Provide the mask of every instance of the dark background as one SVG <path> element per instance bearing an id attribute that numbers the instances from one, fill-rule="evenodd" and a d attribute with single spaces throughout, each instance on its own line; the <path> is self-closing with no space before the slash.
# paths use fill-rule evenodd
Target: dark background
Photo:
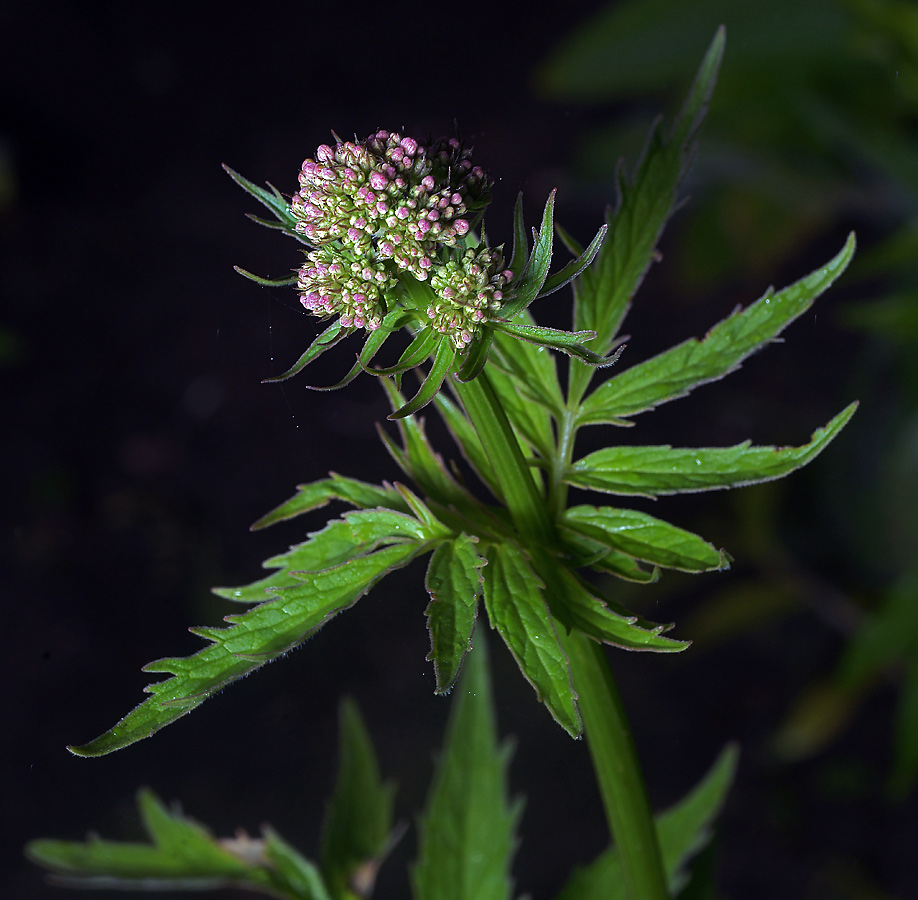
<path id="1" fill-rule="evenodd" d="M 3 745 L 0 893 L 5 897 L 64 897 L 21 857 L 21 846 L 33 837 L 138 836 L 132 795 L 145 784 L 224 835 L 269 821 L 290 841 L 314 857 L 323 805 L 333 776 L 337 701 L 355 694 L 378 741 L 383 770 L 400 783 L 398 814 L 412 823 L 421 806 L 449 702 L 433 696 L 419 567 L 396 574 L 298 652 L 239 684 L 150 740 L 99 761 L 76 759 L 63 746 L 94 738 L 143 698 L 141 665 L 157 657 L 193 653 L 201 643 L 184 630 L 230 611 L 208 588 L 254 580 L 261 560 L 303 537 L 298 522 L 251 535 L 247 526 L 304 482 L 334 470 L 373 481 L 396 477 L 395 465 L 379 448 L 372 423 L 387 412 L 381 390 L 367 376 L 340 393 L 311 393 L 304 384 L 335 381 L 349 363 L 342 353 L 282 386 L 259 383 L 292 363 L 316 331 L 290 291 L 259 288 L 232 272 L 233 264 L 273 277 L 299 265 L 296 245 L 245 220 L 257 208 L 219 169 L 224 161 L 254 181 L 293 191 L 299 165 L 334 129 L 345 137 L 383 127 L 422 137 L 460 130 L 498 180 L 488 228 L 493 240 L 507 239 L 514 195 L 525 188 L 531 220 L 552 187 L 560 187 L 558 219 L 584 240 L 598 224 L 613 189 L 579 184 L 568 172 L 583 129 L 621 112 L 621 103 L 586 109 L 538 100 L 530 74 L 565 29 L 601 4 L 575 1 L 545 14 L 524 3 L 488 7 L 264 3 L 239 6 L 161 2 L 8 4 L 0 12 L 0 210 L 3 457 L 2 461 Z M 881 694 L 828 756 L 792 765 L 775 761 L 766 744 L 801 679 L 836 658 L 840 640 L 814 616 L 799 615 L 772 625 L 757 637 L 690 657 L 618 656 L 615 661 L 657 808 L 672 803 L 696 782 L 727 740 L 737 739 L 743 752 L 739 778 L 725 813 L 720 856 L 722 894 L 736 898 L 862 896 L 844 892 L 860 879 L 881 897 L 908 896 L 916 835 L 914 802 L 891 806 L 881 797 L 892 697 Z M 794 326 L 787 341 L 722 385 L 639 423 L 646 442 L 801 442 L 852 398 L 848 368 L 857 340 L 821 313 Z M 518 739 L 511 784 L 528 798 L 515 870 L 518 890 L 541 900 L 557 893 L 574 863 L 586 863 L 604 846 L 604 832 L 585 748 L 562 734 L 495 646 L 500 729 Z M 737 280 L 687 305 L 662 268 L 652 274 L 628 328 L 634 361 L 708 328 L 737 303 L 755 300 L 771 278 L 784 285 L 830 257 L 855 221 L 839 221 L 762 280 Z M 721 496 L 668 501 L 654 512 L 682 524 L 705 523 L 707 538 L 731 549 L 730 501 Z M 835 566 L 831 541 L 809 530 L 816 487 L 803 480 L 790 502 L 797 546 L 817 571 Z M 722 576 L 677 581 L 653 615 L 677 619 Z M 406 896 L 405 866 L 413 854 L 413 829 L 382 872 L 377 897 Z M 656 106 L 671 113 L 693 74 L 689 69 Z M 850 451 L 869 437 L 857 418 L 842 439 Z M 691 183 L 692 206 L 705 204 L 704 181 Z M 549 322 L 564 325 L 567 312 L 546 311 Z"/>

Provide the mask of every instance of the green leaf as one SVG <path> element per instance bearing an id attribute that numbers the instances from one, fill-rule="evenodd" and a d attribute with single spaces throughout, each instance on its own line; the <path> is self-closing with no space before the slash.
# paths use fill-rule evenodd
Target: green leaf
<path id="1" fill-rule="evenodd" d="M 588 341 L 595 337 L 595 332 L 568 332 L 552 328 L 493 319 L 490 324 L 496 331 L 542 346 L 561 351 L 590 365 L 600 367 L 611 365 L 618 359 L 620 351 L 607 357 L 601 357 L 585 346 L 584 341 Z"/>
<path id="2" fill-rule="evenodd" d="M 296 274 L 276 279 L 268 279 L 253 274 L 244 269 L 239 266 L 233 266 L 234 270 L 239 274 L 252 281 L 262 286 L 269 287 L 276 287 L 292 285 L 297 283 L 298 279 Z"/>
<path id="3" fill-rule="evenodd" d="M 223 168 L 232 179 L 249 194 L 273 213 L 285 230 L 304 243 L 308 243 L 297 234 L 294 229 L 297 220 L 293 215 L 286 200 L 278 190 L 269 184 L 270 190 L 266 190 L 256 185 L 236 172 L 224 163 Z"/>
<path id="4" fill-rule="evenodd" d="M 318 357 L 354 332 L 355 328 L 342 326 L 338 318 L 326 328 L 313 342 L 294 364 L 290 368 L 280 375 L 264 379 L 262 383 L 273 383 L 285 381 L 297 374 Z"/>
<path id="5" fill-rule="evenodd" d="M 92 835 L 85 843 L 47 840 L 32 841 L 26 848 L 26 854 L 34 862 L 52 870 L 60 884 L 86 888 L 119 888 L 125 890 L 199 890 L 226 887 L 244 888 L 291 900 L 330 900 L 316 868 L 267 829 L 263 840 L 241 834 L 233 839 L 217 839 L 206 829 L 176 810 L 170 812 L 149 790 L 138 791 L 137 802 L 150 843 L 108 842 Z"/>
<path id="6" fill-rule="evenodd" d="M 664 637 L 660 634 L 670 626 L 655 624 L 610 608 L 610 600 L 600 597 L 598 590 L 567 570 L 552 567 L 550 563 L 535 567 L 546 583 L 549 606 L 554 617 L 570 629 L 577 629 L 597 641 L 626 649 L 671 652 L 684 650 L 689 643 Z"/>
<path id="7" fill-rule="evenodd" d="M 510 865 L 515 845 L 515 832 L 521 808 L 519 803 L 509 803 L 506 773 L 510 748 L 499 748 L 485 652 L 486 643 L 482 638 L 467 659 L 454 701 L 442 755 L 439 761 L 425 811 L 419 825 L 419 855 L 412 872 L 414 900 L 509 900 L 511 894 Z"/>
<path id="8" fill-rule="evenodd" d="M 381 544 L 404 540 L 423 540 L 432 537 L 432 531 L 423 526 L 414 517 L 387 509 L 348 512 L 340 519 L 329 521 L 324 529 L 310 534 L 307 541 L 293 546 L 285 553 L 270 558 L 263 563 L 264 568 L 281 570 L 243 587 L 213 589 L 217 595 L 235 602 L 248 603 L 259 603 L 270 599 L 269 594 L 302 583 L 304 573 L 313 573 L 327 570 L 376 549 Z"/>
<path id="9" fill-rule="evenodd" d="M 491 544 L 486 550 L 488 564 L 484 570 L 484 599 L 491 627 L 498 631 L 517 663 L 523 676 L 534 687 L 538 699 L 544 703 L 556 721 L 574 737 L 581 735 L 582 727 L 568 662 L 560 643 L 552 618 L 542 592 L 543 584 L 521 551 L 509 543 Z"/>
<path id="10" fill-rule="evenodd" d="M 564 549 L 571 560 L 574 568 L 591 568 L 595 571 L 612 574 L 625 580 L 641 583 L 652 583 L 659 579 L 659 569 L 655 568 L 649 571 L 643 568 L 634 557 L 608 547 L 608 541 L 604 538 L 592 538 L 567 526 L 562 521 L 559 533 L 564 542 Z"/>
<path id="11" fill-rule="evenodd" d="M 382 781 L 372 744 L 356 704 L 349 699 L 341 703 L 339 718 L 339 764 L 336 782 L 323 825 L 321 851 L 321 869 L 332 895 L 337 898 L 369 896 L 380 863 L 391 846 L 395 785 Z"/>
<path id="12" fill-rule="evenodd" d="M 609 232 L 593 264 L 581 276 L 575 287 L 575 330 L 592 330 L 598 334 L 591 346 L 598 355 L 607 356 L 630 302 L 651 264 L 657 257 L 656 244 L 676 204 L 678 189 L 693 157 L 696 137 L 712 91 L 723 52 L 724 34 L 721 28 L 710 45 L 678 119 L 668 135 L 663 136 L 658 124 L 652 129 L 643 155 L 630 180 L 618 175 L 619 198 L 616 207 L 608 213 Z M 588 373 L 577 376 L 583 381 L 588 380 Z"/>
<path id="13" fill-rule="evenodd" d="M 390 571 L 405 565 L 428 548 L 424 543 L 400 542 L 319 573 L 304 573 L 298 585 L 277 590 L 277 596 L 242 614 L 226 616 L 227 628 L 204 627 L 191 630 L 213 643 L 188 658 L 167 658 L 148 664 L 143 671 L 169 673 L 174 677 L 149 685 L 145 690 L 153 695 L 121 720 L 111 729 L 87 744 L 68 748 L 77 756 L 99 756 L 118 750 L 149 736 L 192 710 L 224 687 L 299 645 L 337 613 L 351 606 Z"/>
<path id="14" fill-rule="evenodd" d="M 432 600 L 425 611 L 431 640 L 431 650 L 426 660 L 434 662 L 436 680 L 436 693 L 445 693 L 451 689 L 458 675 L 461 664 L 471 646 L 472 633 L 477 615 L 478 599 L 482 590 L 481 568 L 487 561 L 476 553 L 477 539 L 463 533 L 440 544 L 431 556 L 424 584 Z"/>
<path id="15" fill-rule="evenodd" d="M 592 261 L 596 255 L 607 233 L 608 226 L 604 225 L 600 229 L 588 247 L 577 255 L 577 257 L 566 265 L 560 270 L 547 278 L 543 287 L 536 299 L 547 296 L 563 287 L 575 279 Z M 562 231 L 556 227 L 560 237 Z"/>
<path id="16" fill-rule="evenodd" d="M 329 478 L 308 484 L 298 486 L 296 494 L 251 525 L 251 530 L 258 530 L 324 506 L 334 499 L 341 500 L 354 506 L 367 508 L 384 507 L 407 513 L 407 506 L 399 493 L 391 486 L 379 486 L 331 473 Z"/>
<path id="17" fill-rule="evenodd" d="M 441 456 L 435 452 L 427 437 L 423 419 L 407 416 L 396 421 L 402 441 L 401 448 L 380 427 L 378 430 L 382 441 L 399 466 L 420 488 L 429 498 L 444 507 L 456 506 L 463 507 L 472 502 L 470 495 L 446 470 Z M 390 381 L 384 380 L 383 385 L 389 395 L 393 409 L 403 402 L 402 397 Z"/>
<path id="18" fill-rule="evenodd" d="M 570 467 L 565 479 L 572 486 L 623 495 L 653 496 L 736 487 L 775 479 L 784 476 L 810 462 L 825 448 L 852 416 L 857 407 L 856 402 L 848 406 L 824 427 L 815 431 L 809 444 L 799 447 L 751 446 L 749 441 L 727 448 L 674 448 L 668 445 L 609 447 L 592 453 Z"/>
<path id="19" fill-rule="evenodd" d="M 640 511 L 607 507 L 579 506 L 568 509 L 564 521 L 570 528 L 635 558 L 659 566 L 691 572 L 698 572 L 729 567 L 729 557 L 698 536 Z"/>
<path id="20" fill-rule="evenodd" d="M 556 192 L 552 190 L 545 205 L 542 223 L 524 271 L 518 281 L 513 286 L 513 291 L 509 299 L 501 309 L 501 315 L 508 320 L 512 319 L 535 299 L 545 284 L 551 262 L 554 230 L 553 223 L 553 213 Z M 516 259 L 517 245 L 515 243 L 513 259 Z M 523 247 L 528 243 L 524 238 Z M 522 222 L 520 213 L 519 225 Z"/>
<path id="21" fill-rule="evenodd" d="M 441 336 L 437 345 L 434 359 L 430 369 L 426 376 L 420 389 L 415 396 L 401 407 L 389 415 L 388 419 L 398 419 L 415 413 L 432 400 L 439 390 L 443 382 L 453 369 L 457 350 L 448 336 Z"/>
<path id="22" fill-rule="evenodd" d="M 501 369 L 512 377 L 517 392 L 543 406 L 554 415 L 560 417 L 565 409 L 564 397 L 560 385 L 555 357 L 542 346 L 497 332 L 495 336 L 495 364 L 490 370 L 493 381 L 495 368 Z M 518 324 L 531 325 L 535 322 L 528 311 L 522 311 L 514 320 Z"/>
<path id="23" fill-rule="evenodd" d="M 288 896 L 297 900 L 331 900 L 329 892 L 316 865 L 305 858 L 269 827 L 264 827 L 264 854 L 272 875 L 272 879 L 280 889 L 280 896 Z"/>
<path id="24" fill-rule="evenodd" d="M 675 898 L 687 881 L 686 866 L 709 842 L 713 825 L 721 810 L 734 777 L 738 754 L 732 745 L 726 748 L 701 782 L 689 794 L 673 807 L 655 818 L 656 828 L 671 895 Z M 577 869 L 556 900 L 627 900 L 619 855 L 615 848 L 609 848 L 586 867 Z"/>
<path id="25" fill-rule="evenodd" d="M 714 764 L 697 786 L 674 806 L 656 817 L 657 833 L 672 894 L 676 895 L 688 879 L 686 868 L 688 862 L 704 848 L 710 840 L 714 824 L 722 809 L 735 776 L 738 759 L 738 748 L 732 744 L 725 747 Z"/>
<path id="26" fill-rule="evenodd" d="M 464 457 L 476 474 L 497 499 L 502 497 L 500 486 L 491 468 L 486 454 L 477 433 L 462 409 L 440 392 L 435 399 L 437 408 L 451 434 L 458 445 Z"/>
<path id="27" fill-rule="evenodd" d="M 854 253 L 855 241 L 852 233 L 840 252 L 825 266 L 777 293 L 771 291 L 751 306 L 735 313 L 715 326 L 702 341 L 690 339 L 644 362 L 629 368 L 611 378 L 593 392 L 582 404 L 577 420 L 579 425 L 615 422 L 621 418 L 652 409 L 665 402 L 688 394 L 694 387 L 714 381 L 739 368 L 740 363 L 755 351 L 775 338 L 785 327 L 810 308 L 814 301 L 843 273 Z"/>

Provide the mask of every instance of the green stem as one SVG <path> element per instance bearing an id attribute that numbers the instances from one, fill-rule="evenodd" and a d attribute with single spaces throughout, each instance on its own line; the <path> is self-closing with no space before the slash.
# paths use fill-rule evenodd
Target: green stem
<path id="1" fill-rule="evenodd" d="M 628 896 L 632 900 L 663 900 L 669 896 L 660 848 L 639 762 L 620 694 L 615 683 L 603 647 L 580 632 L 561 633 L 562 644 L 568 656 L 592 763 L 599 785 L 607 820 L 621 863 Z"/>
<path id="2" fill-rule="evenodd" d="M 619 851 L 628 900 L 666 900 L 668 891 L 653 818 L 623 705 L 602 647 L 578 631 L 565 634 L 559 629 L 564 649 L 568 656 L 587 742 L 613 840 Z M 503 497 L 520 537 L 533 548 L 557 546 L 552 512 L 524 457 L 520 445 L 485 371 L 471 382 L 454 382 L 459 396 L 480 439 L 503 492 Z M 548 585 L 552 581 L 550 569 L 546 573 L 542 558 L 532 560 Z"/>

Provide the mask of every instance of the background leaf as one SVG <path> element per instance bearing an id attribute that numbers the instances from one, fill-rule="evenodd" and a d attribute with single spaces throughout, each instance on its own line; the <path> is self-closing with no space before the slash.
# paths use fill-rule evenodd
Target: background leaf
<path id="1" fill-rule="evenodd" d="M 506 774 L 510 747 L 499 747 L 486 656 L 486 642 L 482 637 L 468 657 L 456 692 L 443 750 L 419 828 L 419 856 L 411 874 L 415 900 L 509 900 L 511 894 L 510 865 L 515 846 L 515 832 L 522 804 L 509 802 Z"/>
<path id="2" fill-rule="evenodd" d="M 320 859 L 322 872 L 332 895 L 338 900 L 368 896 L 375 880 L 376 871 L 391 843 L 392 835 L 395 785 L 382 781 L 373 746 L 356 704 L 350 698 L 341 702 L 339 717 L 339 760 L 337 777 L 323 826 Z"/>

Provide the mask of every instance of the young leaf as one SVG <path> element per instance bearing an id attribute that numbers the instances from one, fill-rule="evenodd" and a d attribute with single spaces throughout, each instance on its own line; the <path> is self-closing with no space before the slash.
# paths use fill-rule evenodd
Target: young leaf
<path id="1" fill-rule="evenodd" d="M 552 617 L 542 593 L 543 584 L 521 551 L 509 543 L 492 544 L 485 550 L 488 563 L 484 570 L 484 599 L 491 627 L 498 631 L 517 663 L 524 677 L 534 687 L 538 699 L 544 703 L 555 720 L 572 736 L 578 737 L 583 729 L 576 703 L 576 697 L 567 658 L 561 646 Z"/>
<path id="2" fill-rule="evenodd" d="M 294 217 L 286 200 L 278 190 L 269 184 L 270 190 L 266 190 L 256 185 L 236 172 L 224 163 L 223 168 L 239 186 L 272 212 L 278 220 L 282 229 L 303 243 L 309 243 L 294 231 L 297 219 Z M 264 223 L 269 225 L 274 223 Z"/>
<path id="3" fill-rule="evenodd" d="M 419 825 L 419 856 L 411 874 L 415 900 L 511 900 L 510 864 L 515 845 L 515 832 L 521 805 L 508 802 L 506 774 L 510 748 L 499 748 L 486 657 L 486 642 L 481 639 L 467 659 L 455 697 L 444 746 L 424 813 Z"/>
<path id="4" fill-rule="evenodd" d="M 670 446 L 621 446 L 604 448 L 585 457 L 570 468 L 565 479 L 572 486 L 623 495 L 654 496 L 735 487 L 771 480 L 784 476 L 808 463 L 825 448 L 852 416 L 857 407 L 856 402 L 849 405 L 825 426 L 815 431 L 809 444 L 799 447 L 751 446 L 749 441 L 727 448 L 674 448 Z"/>
<path id="5" fill-rule="evenodd" d="M 594 259 L 607 233 L 608 226 L 604 225 L 600 229 L 588 247 L 577 255 L 577 257 L 566 265 L 560 270 L 547 278 L 536 299 L 547 296 L 563 287 L 575 279 Z M 560 237 L 562 232 L 556 227 Z"/>
<path id="6" fill-rule="evenodd" d="M 729 557 L 698 536 L 637 510 L 587 506 L 577 506 L 566 511 L 565 522 L 570 528 L 635 558 L 654 565 L 691 572 L 697 572 L 726 568 L 729 564 Z"/>
<path id="7" fill-rule="evenodd" d="M 274 383 L 284 381 L 297 374 L 318 357 L 354 332 L 355 328 L 342 326 L 339 318 L 332 322 L 312 343 L 294 364 L 290 368 L 280 375 L 264 379 L 262 383 Z"/>
<path id="8" fill-rule="evenodd" d="M 68 748 L 77 756 L 100 756 L 128 746 L 149 736 L 192 710 L 224 687 L 299 645 L 337 613 L 351 606 L 390 571 L 405 565 L 428 548 L 424 543 L 400 542 L 319 573 L 303 575 L 299 584 L 276 591 L 277 596 L 240 615 L 226 616 L 227 628 L 194 628 L 194 632 L 212 642 L 210 646 L 187 658 L 167 658 L 148 664 L 143 671 L 169 673 L 173 677 L 149 685 L 145 690 L 153 695 L 133 710 L 111 729 L 87 744 Z"/>
<path id="9" fill-rule="evenodd" d="M 378 868 L 391 844 L 395 785 L 382 781 L 372 744 L 356 704 L 349 699 L 341 703 L 339 718 L 339 767 L 335 786 L 323 825 L 320 861 L 322 873 L 331 892 L 337 898 L 369 896 Z"/>
<path id="10" fill-rule="evenodd" d="M 598 336 L 591 346 L 601 357 L 608 353 L 630 302 L 656 255 L 657 242 L 675 206 L 678 189 L 694 154 L 695 140 L 709 100 L 723 53 L 724 33 L 720 28 L 709 48 L 680 114 L 669 134 L 663 137 L 658 123 L 651 132 L 645 151 L 629 181 L 619 173 L 619 196 L 617 205 L 608 215 L 609 232 L 592 266 L 585 270 L 576 285 L 575 330 L 594 330 Z"/>
<path id="11" fill-rule="evenodd" d="M 686 881 L 685 867 L 708 843 L 714 822 L 719 814 L 734 777 L 737 760 L 736 747 L 728 746 L 699 784 L 675 806 L 656 817 L 656 828 L 671 896 L 676 897 Z M 556 900 L 627 900 L 619 856 L 615 848 L 609 848 L 586 867 L 576 870 Z"/>
<path id="12" fill-rule="evenodd" d="M 524 271 L 518 282 L 513 285 L 513 293 L 501 310 L 501 315 L 507 319 L 513 319 L 518 313 L 527 308 L 540 292 L 547 278 L 551 261 L 554 229 L 553 218 L 555 193 L 553 189 L 548 198 L 544 210 L 542 223 Z M 514 254 L 515 260 L 517 249 L 515 245 Z"/>
<path id="13" fill-rule="evenodd" d="M 739 368 L 740 363 L 758 349 L 775 338 L 786 327 L 809 308 L 813 303 L 843 272 L 853 256 L 855 241 L 852 234 L 840 252 L 825 266 L 777 293 L 771 291 L 751 306 L 735 313 L 715 326 L 702 341 L 690 339 L 644 362 L 631 367 L 612 377 L 585 399 L 578 414 L 578 425 L 609 423 L 653 408 L 670 400 L 687 395 L 694 387 L 714 381 Z"/>
<path id="14" fill-rule="evenodd" d="M 60 882 L 71 886 L 144 890 L 195 890 L 231 887 L 243 888 L 291 900 L 330 900 L 316 868 L 274 834 L 266 831 L 265 839 L 250 838 L 244 835 L 231 839 L 217 839 L 206 829 L 176 810 L 170 812 L 149 790 L 141 790 L 136 799 L 150 843 L 134 843 L 105 841 L 93 836 L 84 843 L 46 840 L 33 841 L 26 847 L 26 854 L 34 862 L 52 870 Z"/>

